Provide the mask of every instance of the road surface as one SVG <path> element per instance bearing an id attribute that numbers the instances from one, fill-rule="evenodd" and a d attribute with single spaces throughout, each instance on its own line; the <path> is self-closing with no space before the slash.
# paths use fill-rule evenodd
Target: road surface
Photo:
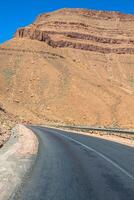
<path id="1" fill-rule="evenodd" d="M 17 192 L 14 198 L 16 200 L 86 200 L 134 200 L 134 149 L 120 144 L 93 137 L 75 134 L 57 130 L 35 126 L 30 128 L 35 132 L 38 137 L 40 142 L 38 156 L 34 167 L 29 176 L 25 179 L 21 188 Z"/>

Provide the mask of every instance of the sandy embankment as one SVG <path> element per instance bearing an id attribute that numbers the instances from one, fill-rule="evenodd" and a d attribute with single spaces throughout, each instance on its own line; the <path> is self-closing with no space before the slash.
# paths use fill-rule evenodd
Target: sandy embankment
<path id="1" fill-rule="evenodd" d="M 17 125 L 13 130 L 10 138 L 3 148 L 0 149 L 0 200 L 2 200 L 13 199 L 14 197 L 15 192 L 22 182 L 22 180 L 32 167 L 35 161 L 38 149 L 38 142 L 37 138 L 33 132 L 22 125 Z"/>

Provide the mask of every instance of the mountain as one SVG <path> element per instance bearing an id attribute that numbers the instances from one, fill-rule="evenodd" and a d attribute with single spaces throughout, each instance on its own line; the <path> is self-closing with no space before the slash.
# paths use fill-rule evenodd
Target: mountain
<path id="1" fill-rule="evenodd" d="M 18 117 L 22 120 L 26 120 L 33 123 L 54 123 L 77 124 L 134 128 L 134 15 L 128 15 L 116 12 L 93 11 L 82 9 L 61 9 L 61 10 L 39 15 L 35 21 L 28 26 L 18 29 L 12 39 L 0 45 L 0 102 L 4 108 Z"/>

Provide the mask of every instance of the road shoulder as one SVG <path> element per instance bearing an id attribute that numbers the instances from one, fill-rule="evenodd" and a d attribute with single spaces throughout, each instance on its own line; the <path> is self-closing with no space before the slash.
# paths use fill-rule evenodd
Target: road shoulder
<path id="1" fill-rule="evenodd" d="M 22 125 L 16 125 L 16 127 L 12 130 L 12 134 L 9 140 L 4 146 L 4 147 L 0 149 L 0 199 L 3 200 L 11 199 L 17 189 L 21 184 L 22 180 L 32 167 L 36 159 L 37 154 L 38 150 L 38 140 L 35 134 L 29 129 Z"/>

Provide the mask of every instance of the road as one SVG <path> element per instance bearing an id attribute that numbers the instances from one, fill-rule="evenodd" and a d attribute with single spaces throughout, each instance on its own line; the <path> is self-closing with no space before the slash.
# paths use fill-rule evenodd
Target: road
<path id="1" fill-rule="evenodd" d="M 62 131 L 35 126 L 30 128 L 35 132 L 38 137 L 40 142 L 38 155 L 36 163 L 31 172 L 24 181 L 21 188 L 17 192 L 13 200 L 84 200 L 134 200 L 134 148 L 132 148 L 116 143 L 97 138 Z"/>

